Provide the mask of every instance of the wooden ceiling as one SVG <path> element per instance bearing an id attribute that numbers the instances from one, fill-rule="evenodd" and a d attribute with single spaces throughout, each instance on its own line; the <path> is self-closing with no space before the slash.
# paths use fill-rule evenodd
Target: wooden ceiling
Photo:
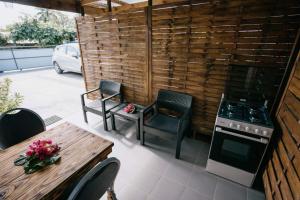
<path id="1" fill-rule="evenodd" d="M 11 3 L 15 3 L 37 7 L 51 9 L 59 10 L 64 11 L 75 12 L 80 13 L 80 0 L 0 0 L 0 1 L 5 2 Z"/>

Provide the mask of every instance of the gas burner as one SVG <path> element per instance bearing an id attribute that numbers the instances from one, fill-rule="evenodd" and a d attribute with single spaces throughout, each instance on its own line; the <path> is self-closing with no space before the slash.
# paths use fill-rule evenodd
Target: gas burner
<path id="1" fill-rule="evenodd" d="M 248 109 L 250 114 L 253 115 L 258 114 L 260 112 L 260 108 L 256 106 L 252 105 L 248 107 L 250 108 Z"/>
<path id="2" fill-rule="evenodd" d="M 228 114 L 229 118 L 230 118 L 234 117 L 235 113 L 233 110 L 229 111 Z"/>
<path id="3" fill-rule="evenodd" d="M 262 121 L 261 117 L 260 116 L 256 114 L 252 114 L 249 118 L 252 123 L 261 123 Z"/>
<path id="4" fill-rule="evenodd" d="M 233 111 L 231 110 L 235 110 L 238 106 L 238 104 L 234 102 L 229 102 L 227 105 L 228 110 Z"/>

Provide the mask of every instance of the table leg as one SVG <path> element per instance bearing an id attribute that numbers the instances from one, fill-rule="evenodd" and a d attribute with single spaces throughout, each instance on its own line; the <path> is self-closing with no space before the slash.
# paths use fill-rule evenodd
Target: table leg
<path id="1" fill-rule="evenodd" d="M 136 120 L 135 122 L 136 124 L 136 132 L 137 130 L 136 135 L 137 140 L 140 140 L 140 120 Z"/>
<path id="2" fill-rule="evenodd" d="M 115 118 L 114 114 L 111 113 L 111 122 L 112 130 L 116 130 L 115 123 Z"/>
<path id="3" fill-rule="evenodd" d="M 113 189 L 108 189 L 107 192 L 107 200 L 117 200 L 116 195 Z"/>

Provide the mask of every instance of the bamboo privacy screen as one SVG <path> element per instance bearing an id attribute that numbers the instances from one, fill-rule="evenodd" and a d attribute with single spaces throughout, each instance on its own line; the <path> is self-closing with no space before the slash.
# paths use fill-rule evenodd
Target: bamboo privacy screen
<path id="1" fill-rule="evenodd" d="M 275 149 L 272 154 L 272 158 L 270 159 L 263 175 L 264 184 L 266 195 L 268 200 L 276 199 L 280 200 L 284 199 L 293 200 L 299 200 L 300 198 L 300 126 L 299 122 L 300 118 L 300 53 L 298 53 L 298 57 L 294 67 L 295 69 L 280 107 L 276 118 L 282 131 L 282 134 Z"/>
<path id="2" fill-rule="evenodd" d="M 195 131 L 206 134 L 211 134 L 220 98 L 225 86 L 231 64 L 236 64 L 258 66 L 271 66 L 270 70 L 275 69 L 280 71 L 279 77 L 282 76 L 300 21 L 299 17 L 300 9 L 297 1 L 279 1 L 275 2 L 271 0 L 261 1 L 250 0 L 246 1 L 218 1 L 199 0 L 153 6 L 145 9 L 140 8 L 125 11 L 115 14 L 99 14 L 99 17 L 81 17 L 77 19 L 78 30 L 83 59 L 87 89 L 91 89 L 97 85 L 100 79 L 111 79 L 123 82 L 127 100 L 145 104 L 152 101 L 160 88 L 169 89 L 188 93 L 194 96 L 193 121 Z M 275 85 L 271 90 L 275 94 L 277 89 Z M 107 72 L 117 70 L 112 73 Z"/>

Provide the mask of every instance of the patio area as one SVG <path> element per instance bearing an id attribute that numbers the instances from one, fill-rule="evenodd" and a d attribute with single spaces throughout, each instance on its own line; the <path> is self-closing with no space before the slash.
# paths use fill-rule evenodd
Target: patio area
<path id="1" fill-rule="evenodd" d="M 64 119 L 47 127 L 48 130 L 59 125 L 67 121 L 91 132 L 113 142 L 114 146 L 110 157 L 117 157 L 121 162 L 121 167 L 115 183 L 115 189 L 118 199 L 123 200 L 140 200 L 144 199 L 155 200 L 159 199 L 170 200 L 260 200 L 265 199 L 264 193 L 237 184 L 207 172 L 205 170 L 210 144 L 207 139 L 197 140 L 189 138 L 185 138 L 182 144 L 181 160 L 174 159 L 174 145 L 172 141 L 164 140 L 154 136 L 146 135 L 146 145 L 142 147 L 136 137 L 136 131 L 134 123 L 116 117 L 116 125 L 117 131 L 105 131 L 103 127 L 102 118 L 98 116 L 88 113 L 89 124 L 84 123 L 79 97 L 83 90 L 83 81 L 81 75 L 72 73 L 67 73 L 59 75 L 52 69 L 44 69 L 2 74 L 1 78 L 7 77 L 13 80 L 13 90 L 21 93 L 24 97 L 24 103 L 21 107 L 26 107 L 35 111 L 44 118 L 46 118 L 52 115 L 58 115 Z M 110 119 L 109 121 L 109 130 L 111 130 Z M 104 197 L 100 199 L 106 199 L 105 195 Z"/>
<path id="2" fill-rule="evenodd" d="M 142 147 L 137 139 L 136 141 L 136 129 L 133 123 L 117 118 L 117 131 L 105 132 L 99 116 L 89 115 L 89 125 L 83 122 L 82 113 L 79 113 L 64 119 L 95 134 L 114 142 L 113 150 L 110 156 L 118 158 L 121 162 L 121 167 L 115 183 L 115 189 L 118 199 L 123 200 L 156 200 L 160 199 L 167 200 L 262 200 L 266 198 L 263 193 L 243 186 L 212 174 L 205 170 L 210 144 L 207 140 L 196 140 L 189 138 L 185 138 L 182 144 L 181 156 L 180 160 L 174 158 L 174 142 L 147 135 L 146 145 Z M 106 199 L 106 196 L 100 199 Z"/>
<path id="3" fill-rule="evenodd" d="M 297 0 L 280 1 L 232 0 L 140 0 L 134 3 L 130 0 L 67 0 L 63 2 L 59 0 L 38 2 L 17 0 L 16 3 L 80 13 L 76 18 L 77 42 L 80 52 L 73 52 L 71 47 L 54 48 L 76 61 L 82 75 L 62 71 L 62 63 L 69 63 L 70 70 L 75 64 L 63 59 L 52 60 L 58 74 L 52 69 L 44 69 L 0 74 L 0 79 L 7 77 L 13 80 L 13 91 L 18 91 L 24 96 L 23 109 L 4 110 L 0 117 L 0 170 L 0 199 L 35 199 L 104 200 L 292 200 L 300 200 L 300 6 Z M 44 122 L 50 115 L 62 118 L 46 127 Z"/>

